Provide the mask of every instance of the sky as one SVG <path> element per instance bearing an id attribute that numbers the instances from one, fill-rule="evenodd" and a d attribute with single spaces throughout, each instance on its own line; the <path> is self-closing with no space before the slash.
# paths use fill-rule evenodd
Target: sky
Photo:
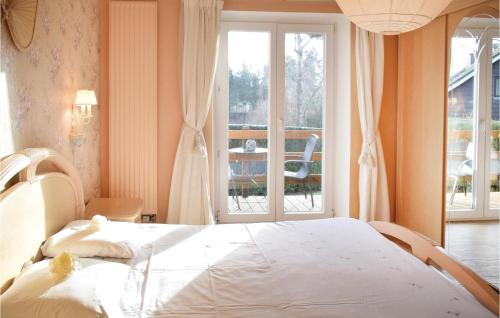
<path id="1" fill-rule="evenodd" d="M 229 67 L 234 71 L 239 71 L 245 63 L 253 72 L 263 72 L 266 65 L 268 65 L 270 57 L 270 33 L 263 31 L 255 31 L 251 32 L 241 31 L 229 31 L 228 38 Z M 469 65 L 471 59 L 469 54 L 473 53 L 475 46 L 475 39 L 468 37 L 454 37 L 452 43 L 452 61 L 450 71 L 451 76 Z M 293 55 L 294 41 L 293 36 L 287 35 L 285 49 L 287 55 Z M 323 51 L 323 41 L 322 40 L 313 40 L 309 46 L 316 49 L 318 53 Z"/>
<path id="2" fill-rule="evenodd" d="M 476 39 L 469 37 L 455 37 L 452 39 L 451 62 L 450 71 L 450 75 L 453 75 L 469 65 L 471 60 L 470 54 L 473 53 L 476 47 Z M 498 41 L 498 39 L 495 40 Z"/>
<path id="3" fill-rule="evenodd" d="M 268 65 L 270 57 L 270 33 L 264 31 L 260 32 L 256 31 L 252 32 L 238 31 L 230 31 L 228 34 L 228 63 L 230 68 L 234 71 L 239 71 L 244 64 L 254 72 L 263 72 L 266 65 Z M 294 42 L 294 35 L 287 33 L 285 40 L 285 53 L 288 55 L 293 54 Z M 316 49 L 322 56 L 323 46 L 323 39 L 313 39 L 308 46 L 312 49 Z"/>

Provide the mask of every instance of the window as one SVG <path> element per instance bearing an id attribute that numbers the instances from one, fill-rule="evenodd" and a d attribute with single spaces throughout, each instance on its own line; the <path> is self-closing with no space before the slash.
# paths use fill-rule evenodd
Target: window
<path id="1" fill-rule="evenodd" d="M 500 92 L 499 67 L 500 42 L 498 36 L 498 20 L 477 18 L 471 22 L 482 22 L 472 26 L 470 19 L 466 28 L 457 28 L 451 42 L 451 60 L 448 90 L 448 116 L 447 169 L 448 182 L 447 187 L 447 211 L 449 220 L 474 219 L 498 217 L 500 209 L 500 175 L 499 171 L 500 137 L 499 131 L 500 123 L 499 92 Z M 487 28 L 483 25 L 492 25 Z"/>

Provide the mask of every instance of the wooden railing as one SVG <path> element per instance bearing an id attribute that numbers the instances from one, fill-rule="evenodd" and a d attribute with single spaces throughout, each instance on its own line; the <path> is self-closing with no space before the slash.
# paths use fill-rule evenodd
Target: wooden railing
<path id="1" fill-rule="evenodd" d="M 320 174 L 310 174 L 307 182 L 312 183 L 316 183 L 320 184 L 322 179 Z M 264 184 L 266 181 L 267 176 L 265 175 L 255 175 L 257 176 L 252 176 L 253 181 L 258 182 L 256 183 Z M 288 178 L 286 181 L 287 184 L 300 184 L 303 182 L 302 181 L 294 179 Z M 249 180 L 247 181 L 238 181 L 237 183 L 247 184 L 251 185 L 253 182 Z"/>
<path id="2" fill-rule="evenodd" d="M 473 138 L 473 130 L 457 130 L 453 131 L 448 131 L 448 141 L 456 141 L 460 140 L 472 142 Z M 447 155 L 448 159 L 455 160 L 464 160 L 466 155 L 466 148 L 461 150 L 448 150 Z M 500 130 L 491 130 L 491 138 L 500 138 Z M 490 156 L 497 158 L 499 157 L 499 151 L 492 151 Z"/>
<path id="3" fill-rule="evenodd" d="M 229 139 L 268 139 L 268 130 L 257 130 L 243 129 L 241 130 L 229 130 L 228 135 Z M 307 130 L 285 130 L 285 139 L 306 139 L 312 134 L 314 134 L 321 138 L 322 136 L 322 129 L 309 129 Z"/>
<path id="4" fill-rule="evenodd" d="M 468 140 L 472 141 L 472 131 L 470 130 L 455 130 L 453 131 L 449 131 L 448 134 L 448 139 L 455 140 Z M 500 130 L 492 130 L 491 133 L 491 137 L 495 138 L 499 138 L 500 136 Z"/>
<path id="5" fill-rule="evenodd" d="M 248 140 L 246 139 L 262 140 L 268 139 L 268 130 L 257 130 L 244 129 L 240 130 L 228 130 L 228 138 L 231 139 Z M 309 129 L 307 130 L 285 130 L 285 139 L 306 139 L 313 134 L 317 135 L 320 139 L 322 136 L 322 129 Z M 241 159 L 249 160 L 247 154 L 230 153 L 229 158 L 230 161 L 243 160 Z M 302 152 L 285 152 L 285 160 L 294 159 L 302 155 Z M 254 155 L 249 159 L 252 161 L 261 161 L 266 159 L 267 154 L 263 153 Z M 314 152 L 312 159 L 314 161 L 322 161 L 322 152 Z"/>
<path id="6" fill-rule="evenodd" d="M 243 130 L 228 130 L 228 139 L 245 140 L 249 139 L 260 140 L 268 139 L 268 130 L 241 129 Z M 303 140 L 309 138 L 313 134 L 317 135 L 320 139 L 322 136 L 322 129 L 308 129 L 306 130 L 285 130 L 285 139 L 301 139 Z M 229 153 L 229 161 L 231 162 L 243 160 L 252 161 L 264 161 L 267 157 L 267 153 L 256 153 L 249 157 L 248 154 L 234 153 Z M 303 152 L 285 152 L 285 160 L 292 160 L 303 155 Z M 311 174 L 309 177 L 309 182 L 317 183 L 321 183 L 321 174 Z M 313 161 L 318 162 L 322 160 L 322 152 L 314 152 L 312 158 Z M 252 177 L 257 182 L 265 182 L 266 177 L 265 175 Z M 294 180 L 287 180 L 287 183 L 294 183 L 299 182 Z"/>

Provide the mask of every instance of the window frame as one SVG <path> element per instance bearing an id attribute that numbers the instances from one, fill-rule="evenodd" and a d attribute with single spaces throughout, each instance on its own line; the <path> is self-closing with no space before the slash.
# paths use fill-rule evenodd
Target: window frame
<path id="1" fill-rule="evenodd" d="M 222 14 L 220 45 L 219 57 L 227 52 L 226 30 L 228 25 L 235 27 L 250 27 L 255 30 L 260 26 L 274 24 L 276 29 L 278 25 L 295 25 L 306 30 L 313 16 L 320 27 L 328 27 L 331 32 L 331 44 L 333 48 L 327 67 L 337 65 L 340 59 L 344 61 L 339 68 L 344 68 L 344 73 L 336 73 L 332 71 L 329 88 L 324 88 L 332 105 L 324 105 L 332 113 L 324 116 L 324 123 L 329 121 L 328 117 L 333 118 L 329 125 L 324 125 L 323 129 L 328 128 L 329 132 L 324 131 L 324 137 L 329 145 L 325 144 L 322 155 L 324 174 L 330 172 L 338 178 L 325 178 L 330 185 L 323 185 L 323 212 L 313 216 L 319 218 L 338 216 L 349 216 L 349 199 L 348 193 L 350 177 L 350 110 L 351 106 L 350 83 L 350 54 L 350 26 L 349 21 L 341 15 L 333 14 L 307 14 L 297 13 L 291 14 L 226 12 Z M 215 128 L 222 125 L 220 111 L 225 102 L 221 98 L 228 86 L 227 75 L 222 72 L 223 76 L 219 76 L 221 67 L 227 69 L 227 56 L 225 61 L 219 58 L 214 96 L 215 108 L 213 115 L 212 134 L 214 136 L 213 163 L 214 178 L 212 187 L 214 195 L 213 206 L 214 213 L 220 223 L 272 221 L 286 219 L 304 219 L 300 215 L 294 216 L 288 212 L 285 217 L 276 213 L 276 208 L 270 213 L 272 217 L 262 216 L 254 219 L 253 214 L 249 216 L 243 215 L 228 216 L 222 208 L 227 204 L 227 198 L 220 194 L 228 192 L 223 183 L 227 175 L 220 167 L 220 160 L 227 157 L 227 150 L 220 145 L 227 143 L 225 137 L 220 135 L 220 129 Z M 268 190 L 274 191 L 276 187 L 268 179 Z M 271 83 L 270 90 L 277 92 L 276 84 Z M 338 24 L 341 30 L 339 38 L 337 38 Z M 277 172 L 277 168 L 270 168 L 273 173 Z M 339 96 L 335 93 L 339 91 L 345 92 Z M 337 207 L 341 207 L 340 213 L 336 213 Z M 335 153 L 339 154 L 334 158 Z"/>
<path id="2" fill-rule="evenodd" d="M 474 81 L 474 94 L 478 94 L 473 107 L 473 142 L 474 147 L 472 185 L 472 208 L 462 208 L 450 209 L 447 203 L 446 210 L 446 220 L 450 221 L 492 219 L 498 218 L 500 209 L 495 209 L 490 207 L 490 180 L 489 176 L 490 168 L 490 157 L 489 136 L 491 136 L 491 117 L 494 95 L 494 85 L 492 57 L 492 39 L 498 36 L 498 28 L 490 28 L 486 30 L 481 27 L 459 27 L 452 38 L 474 35 L 480 39 L 479 46 L 485 46 L 477 62 L 477 68 L 478 76 Z M 454 53 L 450 48 L 450 55 Z M 485 31 L 484 35 L 480 34 Z"/>
<path id="3" fill-rule="evenodd" d="M 332 167 L 332 193 L 324 193 L 330 198 L 332 206 L 330 212 L 334 217 L 347 217 L 351 216 L 352 205 L 351 200 L 356 200 L 350 196 L 350 190 L 353 186 L 357 186 L 357 179 L 352 178 L 351 170 L 355 160 L 350 152 L 358 150 L 352 148 L 353 135 L 351 126 L 354 120 L 352 111 L 356 105 L 352 102 L 353 94 L 352 86 L 356 84 L 351 80 L 356 77 L 353 71 L 352 39 L 353 35 L 351 22 L 345 15 L 338 13 L 307 13 L 231 11 L 223 10 L 221 17 L 221 22 L 257 22 L 295 24 L 310 24 L 312 20 L 317 24 L 329 24 L 334 26 L 335 33 L 333 59 L 335 68 L 332 91 L 334 101 L 333 105 L 334 123 L 332 129 L 331 150 L 334 155 L 329 163 Z M 220 172 L 215 167 L 221 156 L 216 144 L 219 139 L 216 130 L 217 125 L 215 113 L 220 105 L 219 93 L 221 89 L 219 79 L 217 77 L 214 89 L 214 104 L 213 111 L 208 115 L 212 123 L 210 130 L 213 142 L 209 149 L 212 160 L 209 161 L 212 178 L 210 178 L 212 194 L 214 194 L 211 204 L 215 217 L 219 218 L 220 213 L 217 192 L 217 184 Z M 219 54 L 225 54 L 221 49 Z M 357 153 L 353 155 L 357 158 Z"/>

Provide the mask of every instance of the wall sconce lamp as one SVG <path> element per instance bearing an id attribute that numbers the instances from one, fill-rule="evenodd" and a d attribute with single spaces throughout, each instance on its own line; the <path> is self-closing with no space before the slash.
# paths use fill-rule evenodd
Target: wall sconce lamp
<path id="1" fill-rule="evenodd" d="M 83 126 L 89 124 L 93 116 L 92 113 L 92 106 L 97 105 L 97 101 L 95 93 L 93 90 L 78 90 L 76 94 L 75 102 L 73 106 L 72 121 L 72 127 L 70 135 L 72 139 L 77 140 L 83 139 Z"/>

